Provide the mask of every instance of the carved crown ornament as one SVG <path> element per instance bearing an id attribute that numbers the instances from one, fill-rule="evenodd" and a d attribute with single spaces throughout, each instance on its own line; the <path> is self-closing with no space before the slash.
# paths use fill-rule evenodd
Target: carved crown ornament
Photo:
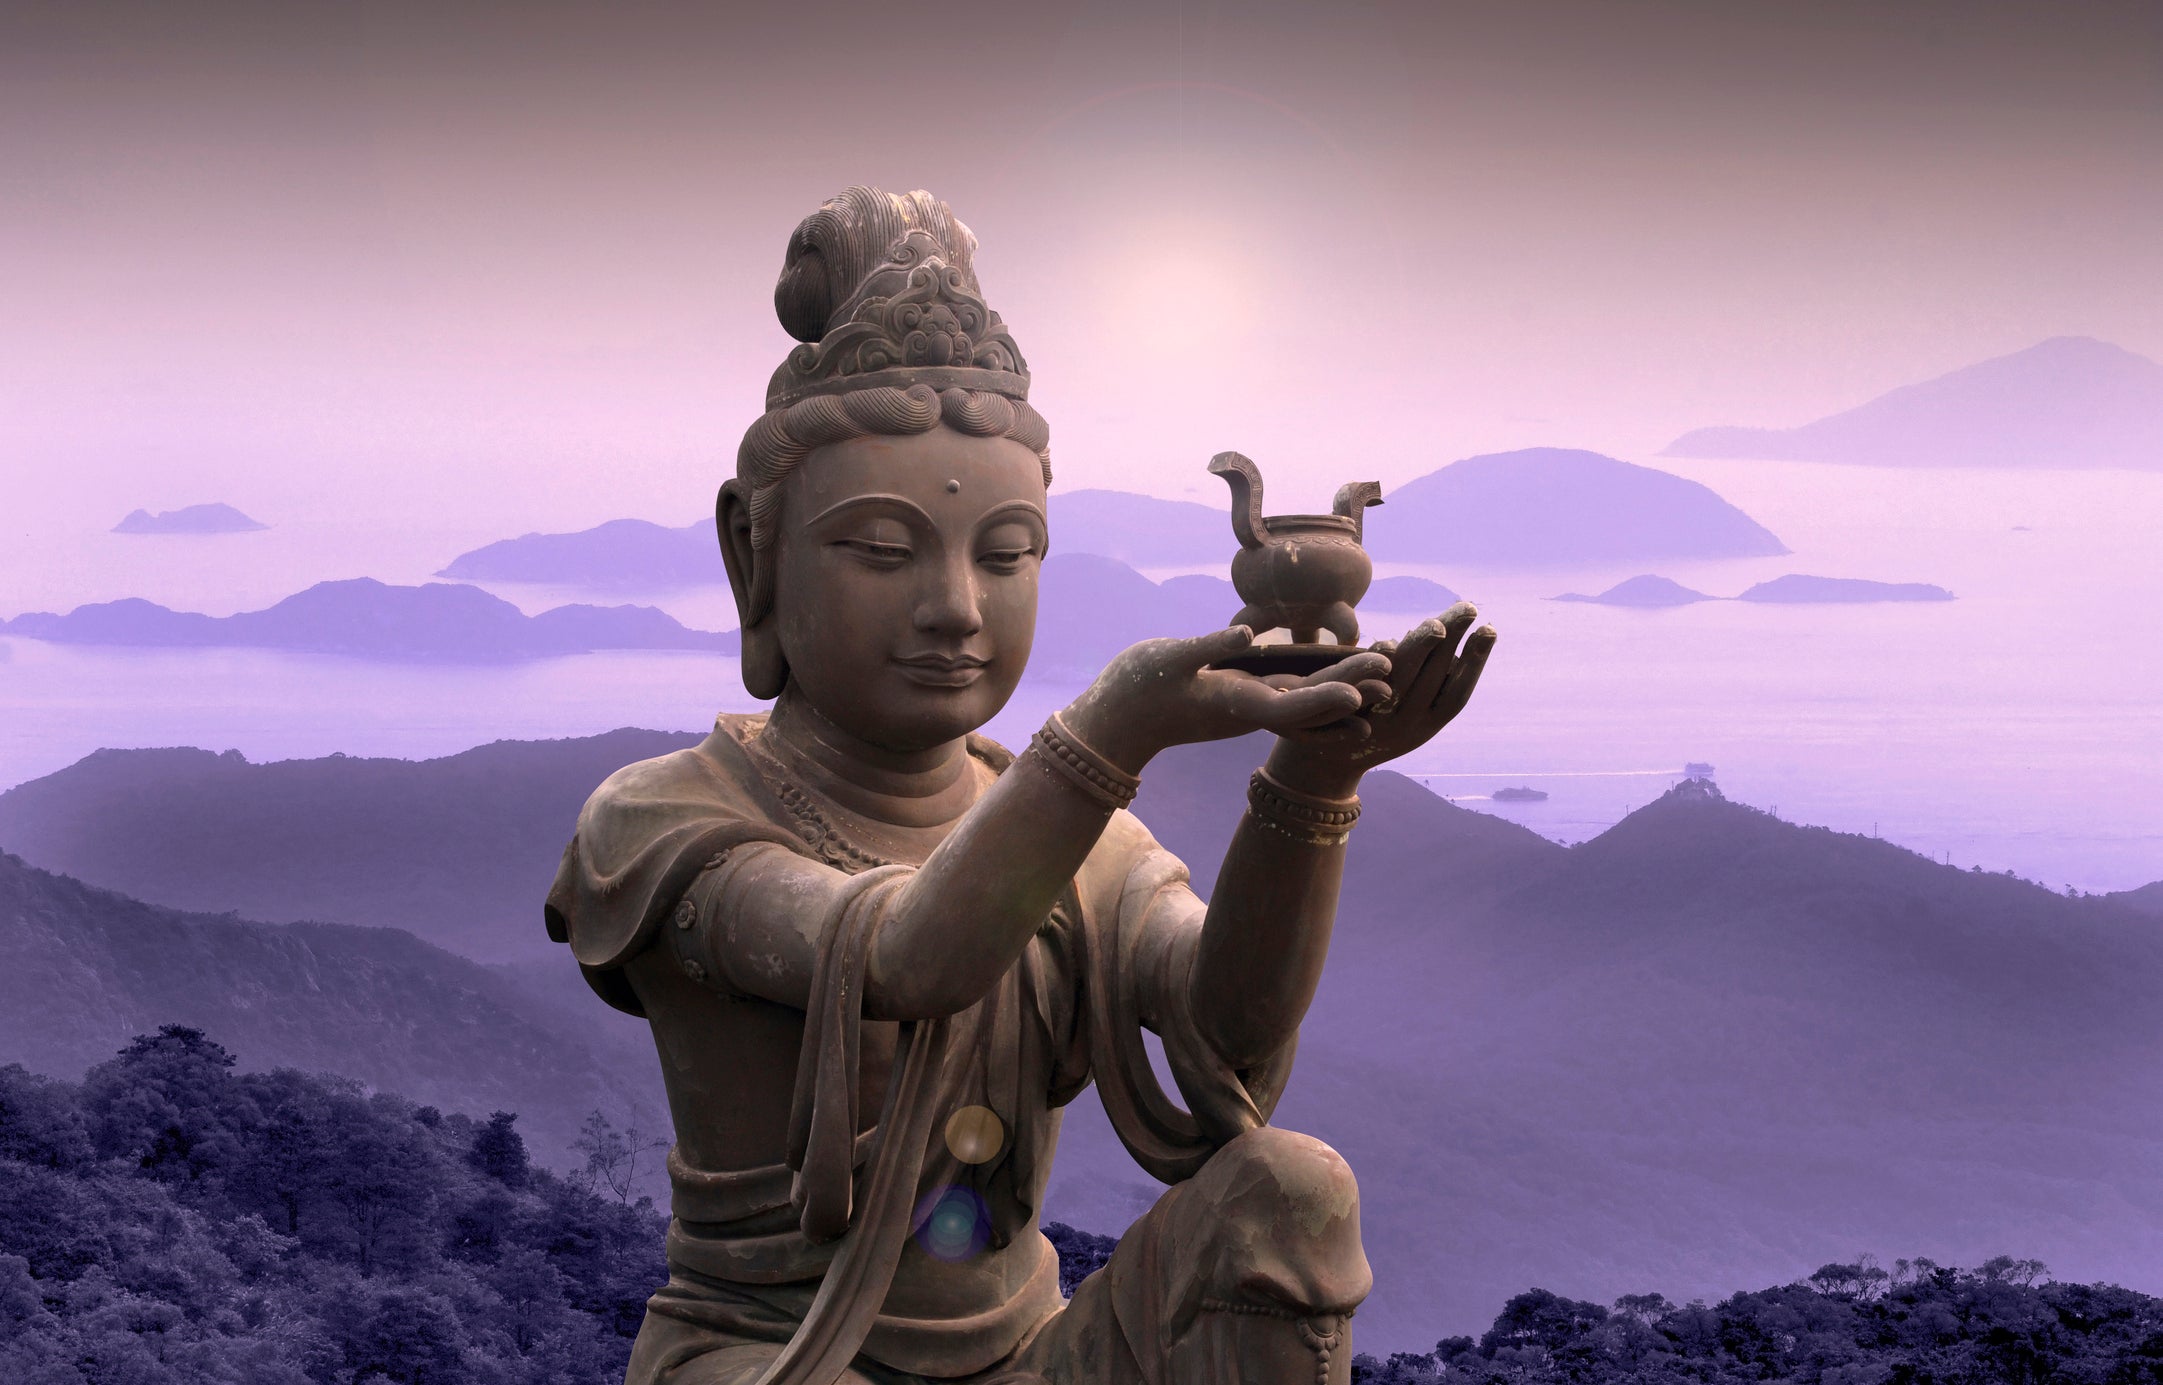
<path id="1" fill-rule="evenodd" d="M 892 247 L 886 259 L 831 316 L 832 326 L 820 340 L 797 346 L 774 373 L 767 392 L 767 409 L 783 408 L 803 398 L 883 386 L 906 387 L 917 384 L 991 392 L 1025 401 L 1029 382 L 1026 363 L 998 314 L 986 305 L 965 269 L 949 263 L 936 238 L 916 229 Z"/>

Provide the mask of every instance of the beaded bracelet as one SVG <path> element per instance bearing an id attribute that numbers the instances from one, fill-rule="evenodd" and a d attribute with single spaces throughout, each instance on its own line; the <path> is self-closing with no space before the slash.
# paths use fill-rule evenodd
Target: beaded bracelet
<path id="1" fill-rule="evenodd" d="M 1140 785 L 1139 778 L 1125 772 L 1082 742 L 1055 711 L 1032 738 L 1031 747 L 1042 764 L 1061 775 L 1106 808 L 1115 810 L 1127 807 L 1134 800 Z"/>
<path id="2" fill-rule="evenodd" d="M 1249 780 L 1249 815 L 1261 826 L 1302 844 L 1318 846 L 1344 845 L 1361 812 L 1358 798 L 1327 799 L 1293 790 L 1280 783 L 1264 769 L 1257 769 Z"/>

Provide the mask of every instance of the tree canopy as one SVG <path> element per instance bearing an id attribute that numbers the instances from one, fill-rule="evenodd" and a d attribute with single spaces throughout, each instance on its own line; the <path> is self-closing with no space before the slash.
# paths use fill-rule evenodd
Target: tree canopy
<path id="1" fill-rule="evenodd" d="M 598 1196 L 531 1163 L 511 1112 L 474 1121 L 337 1079 L 285 1070 L 238 1074 L 232 1055 L 198 1030 L 172 1025 L 133 1041 L 74 1085 L 0 1067 L 0 1380 L 30 1385 L 584 1385 L 620 1379 L 648 1294 L 664 1280 L 663 1215 L 648 1202 Z"/>

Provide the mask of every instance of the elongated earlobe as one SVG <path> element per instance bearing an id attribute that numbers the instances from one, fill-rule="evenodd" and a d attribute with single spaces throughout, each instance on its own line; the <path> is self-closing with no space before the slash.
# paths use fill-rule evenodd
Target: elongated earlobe
<path id="1" fill-rule="evenodd" d="M 788 671 L 774 614 L 772 555 L 758 553 L 753 544 L 748 498 L 739 480 L 732 479 L 721 486 L 716 503 L 717 532 L 724 563 L 739 612 L 741 639 L 740 660 L 744 684 L 753 697 L 764 699 L 777 697 L 787 682 Z"/>

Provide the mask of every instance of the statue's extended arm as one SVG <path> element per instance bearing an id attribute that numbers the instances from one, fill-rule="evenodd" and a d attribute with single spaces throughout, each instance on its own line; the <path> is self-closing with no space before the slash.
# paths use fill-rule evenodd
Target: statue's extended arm
<path id="1" fill-rule="evenodd" d="M 1209 660 L 1244 644 L 1244 634 L 1187 641 L 1151 641 L 1126 652 L 1096 685 L 1062 715 L 1063 734 L 1035 743 L 974 804 L 939 847 L 883 903 L 867 967 L 864 1014 L 876 1019 L 913 1019 L 956 1013 L 984 995 L 1021 953 L 1097 841 L 1114 809 L 1130 796 L 1135 771 L 1161 745 L 1235 734 L 1261 726 L 1292 728 L 1341 717 L 1358 704 L 1358 691 L 1339 683 L 1280 690 L 1249 677 L 1205 670 Z M 693 890 L 691 926 L 674 946 L 738 990 L 801 1008 L 807 1004 L 819 946 L 817 933 L 850 877 L 777 845 L 753 848 Z M 1346 677 L 1374 671 L 1383 661 L 1370 657 L 1373 668 L 1348 659 Z"/>
<path id="2" fill-rule="evenodd" d="M 1252 1066 L 1292 1039 L 1318 987 L 1330 939 L 1351 824 L 1357 815 L 1356 789 L 1366 769 L 1421 745 L 1464 708 L 1496 637 L 1487 627 L 1465 639 L 1478 613 L 1462 602 L 1440 618 L 1422 623 L 1399 644 L 1376 646 L 1392 658 L 1391 695 L 1383 705 L 1362 716 L 1365 734 L 1280 739 L 1250 791 L 1249 807 L 1233 835 L 1214 888 L 1189 982 L 1189 1003 L 1198 1033 L 1234 1068 Z"/>

